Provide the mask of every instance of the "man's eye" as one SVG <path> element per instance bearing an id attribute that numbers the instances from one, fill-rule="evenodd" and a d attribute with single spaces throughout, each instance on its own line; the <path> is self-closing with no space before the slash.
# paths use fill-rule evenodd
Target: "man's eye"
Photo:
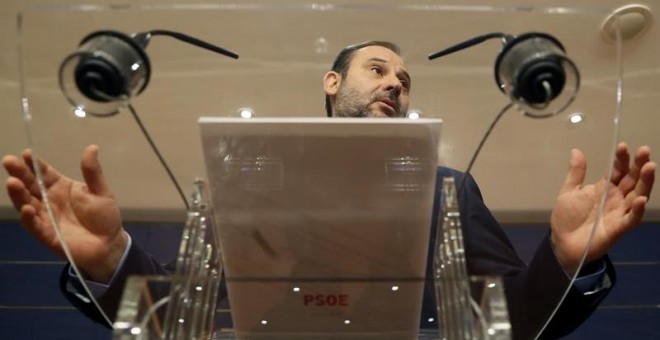
<path id="1" fill-rule="evenodd" d="M 374 74 L 381 75 L 382 73 L 382 69 L 379 67 L 373 67 L 369 70 L 371 70 L 371 72 L 376 73 Z"/>

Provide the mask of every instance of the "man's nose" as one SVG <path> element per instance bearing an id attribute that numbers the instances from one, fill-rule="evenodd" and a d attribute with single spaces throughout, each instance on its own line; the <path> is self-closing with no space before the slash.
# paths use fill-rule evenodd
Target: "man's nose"
<path id="1" fill-rule="evenodd" d="M 395 96 L 398 97 L 402 90 L 403 85 L 402 84 L 398 77 L 391 77 L 387 79 L 385 90 L 391 93 Z"/>

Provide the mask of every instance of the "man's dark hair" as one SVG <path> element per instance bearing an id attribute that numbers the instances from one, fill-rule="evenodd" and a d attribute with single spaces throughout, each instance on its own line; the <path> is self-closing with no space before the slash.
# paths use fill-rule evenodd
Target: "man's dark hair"
<path id="1" fill-rule="evenodd" d="M 340 74 L 343 80 L 346 77 L 350 63 L 356 51 L 369 46 L 379 46 L 384 47 L 392 51 L 398 55 L 400 55 L 400 49 L 396 44 L 385 41 L 369 41 L 349 46 L 342 49 L 338 54 L 332 66 L 331 70 Z M 330 99 L 328 95 L 326 95 L 325 102 L 325 106 L 328 117 L 332 117 L 332 109 Z"/>

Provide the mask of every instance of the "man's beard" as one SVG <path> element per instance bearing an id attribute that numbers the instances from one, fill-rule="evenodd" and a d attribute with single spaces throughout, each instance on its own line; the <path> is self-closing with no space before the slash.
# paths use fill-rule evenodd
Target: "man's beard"
<path id="1" fill-rule="evenodd" d="M 385 98 L 395 104 L 397 113 L 397 117 L 405 117 L 405 114 L 401 112 L 398 96 L 394 92 L 382 91 L 375 92 L 371 97 L 364 98 L 366 97 L 354 88 L 345 84 L 341 84 L 336 95 L 333 115 L 337 117 L 354 117 L 367 118 L 376 117 L 369 107 L 373 103 Z"/>

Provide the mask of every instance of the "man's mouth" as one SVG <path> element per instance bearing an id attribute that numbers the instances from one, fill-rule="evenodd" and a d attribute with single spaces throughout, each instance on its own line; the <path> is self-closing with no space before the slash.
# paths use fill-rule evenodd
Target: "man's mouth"
<path id="1" fill-rule="evenodd" d="M 393 113 L 391 116 L 396 116 L 398 111 L 397 106 L 397 105 L 395 102 L 388 99 L 379 99 L 378 101 L 385 104 L 386 106 L 390 108 Z M 387 115 L 390 116 L 389 114 Z"/>

